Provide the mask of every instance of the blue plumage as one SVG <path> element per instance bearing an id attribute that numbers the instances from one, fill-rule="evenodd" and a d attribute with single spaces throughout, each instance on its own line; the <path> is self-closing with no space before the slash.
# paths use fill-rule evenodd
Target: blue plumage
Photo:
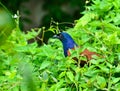
<path id="1" fill-rule="evenodd" d="M 68 33 L 62 32 L 60 33 L 55 36 L 54 37 L 58 38 L 62 43 L 63 44 L 64 54 L 66 58 L 68 55 L 68 53 L 67 53 L 69 49 L 73 49 L 76 45 L 77 47 L 77 45 L 70 35 Z"/>
<path id="2" fill-rule="evenodd" d="M 62 42 L 63 46 L 65 58 L 66 57 L 71 55 L 69 51 L 69 49 L 74 49 L 76 45 L 78 48 L 78 46 L 69 34 L 64 32 L 62 32 L 56 35 L 54 35 L 54 38 L 57 38 Z M 84 51 L 80 53 L 80 56 L 82 56 L 86 57 L 86 60 L 81 60 L 80 63 L 81 68 L 82 67 L 86 64 L 87 64 L 88 61 L 91 60 L 93 55 L 95 55 L 99 57 L 100 55 L 95 52 L 92 52 L 87 49 L 84 49 L 86 50 L 82 50 Z M 76 57 L 71 58 L 78 62 L 78 58 Z"/>

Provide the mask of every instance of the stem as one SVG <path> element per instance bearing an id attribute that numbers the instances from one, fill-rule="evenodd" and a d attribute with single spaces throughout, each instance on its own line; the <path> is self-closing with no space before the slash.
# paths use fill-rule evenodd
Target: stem
<path id="1" fill-rule="evenodd" d="M 111 74 L 112 76 L 111 71 L 111 67 L 110 69 L 108 82 L 108 91 L 110 91 L 111 85 Z"/>

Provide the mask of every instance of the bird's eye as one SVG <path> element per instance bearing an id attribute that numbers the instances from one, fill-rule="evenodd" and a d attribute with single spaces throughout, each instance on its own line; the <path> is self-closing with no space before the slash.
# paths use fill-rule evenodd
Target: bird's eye
<path id="1" fill-rule="evenodd" d="M 63 38 L 63 35 L 61 34 L 58 35 L 60 36 L 58 37 Z"/>
<path id="2" fill-rule="evenodd" d="M 56 35 L 59 36 L 61 39 L 62 35 L 60 32 L 59 34 Z"/>
<path id="3" fill-rule="evenodd" d="M 55 35 L 58 37 L 56 38 L 63 39 L 63 35 L 60 33 Z"/>
<path id="4" fill-rule="evenodd" d="M 57 34 L 57 36 L 60 36 L 60 34 Z"/>

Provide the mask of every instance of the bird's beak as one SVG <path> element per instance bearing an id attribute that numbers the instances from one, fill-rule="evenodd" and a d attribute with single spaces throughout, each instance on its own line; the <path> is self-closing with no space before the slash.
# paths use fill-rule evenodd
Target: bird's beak
<path id="1" fill-rule="evenodd" d="M 51 38 L 58 38 L 59 40 L 59 36 L 57 35 L 55 35 Z"/>

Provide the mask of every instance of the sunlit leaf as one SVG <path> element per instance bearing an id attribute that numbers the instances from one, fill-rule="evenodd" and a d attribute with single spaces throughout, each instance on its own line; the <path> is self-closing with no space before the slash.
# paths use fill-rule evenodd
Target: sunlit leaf
<path id="1" fill-rule="evenodd" d="M 112 80 L 113 84 L 114 84 L 120 81 L 120 78 L 114 78 L 113 76 Z"/>
<path id="2" fill-rule="evenodd" d="M 70 71 L 68 72 L 66 72 L 68 78 L 73 82 L 74 82 L 74 76 L 72 72 Z"/>
<path id="3" fill-rule="evenodd" d="M 44 69 L 50 65 L 51 63 L 48 61 L 43 61 L 43 62 L 40 66 L 40 70 Z"/>
<path id="4" fill-rule="evenodd" d="M 59 78 L 61 78 L 65 76 L 66 72 L 64 71 L 65 72 L 61 72 L 59 76 Z"/>
<path id="5" fill-rule="evenodd" d="M 100 84 L 100 88 L 104 88 L 106 85 L 106 81 L 104 77 L 100 76 L 98 77 L 97 78 L 97 82 L 99 86 Z"/>

